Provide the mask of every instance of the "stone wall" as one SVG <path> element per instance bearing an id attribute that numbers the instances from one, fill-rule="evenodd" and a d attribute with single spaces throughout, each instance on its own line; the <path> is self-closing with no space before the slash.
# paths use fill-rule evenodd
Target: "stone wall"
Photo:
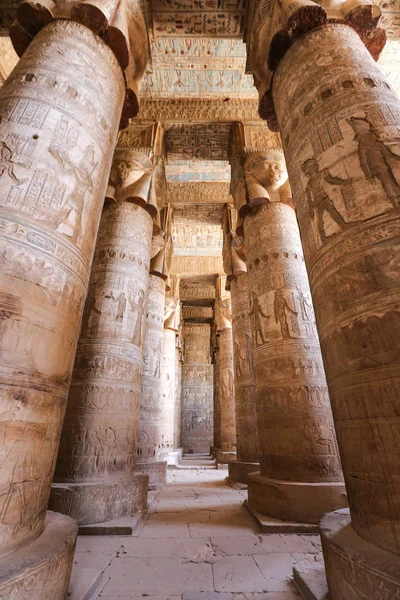
<path id="1" fill-rule="evenodd" d="M 213 367 L 210 356 L 210 342 L 211 328 L 209 324 L 184 324 L 184 344 L 185 350 L 182 377 L 182 444 L 184 453 L 208 453 L 213 442 Z"/>

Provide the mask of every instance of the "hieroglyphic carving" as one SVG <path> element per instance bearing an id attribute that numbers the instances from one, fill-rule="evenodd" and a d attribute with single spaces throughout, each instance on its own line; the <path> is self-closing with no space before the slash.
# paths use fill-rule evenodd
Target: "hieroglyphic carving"
<path id="1" fill-rule="evenodd" d="M 129 118 L 138 115 L 138 84 L 145 70 L 148 59 L 148 48 L 147 33 L 142 11 L 138 2 L 128 2 L 122 5 L 116 0 L 109 0 L 103 3 L 97 0 L 83 5 L 73 0 L 67 3 L 58 1 L 52 2 L 51 8 L 45 0 L 36 4 L 34 16 L 30 13 L 32 9 L 28 1 L 19 3 L 15 20 L 10 27 L 10 36 L 17 54 L 22 55 L 38 32 L 54 19 L 62 23 L 62 27 L 67 28 L 76 21 L 95 33 L 98 37 L 98 43 L 108 45 L 123 71 L 126 88 L 125 100 L 123 106 L 121 121 L 123 128 L 129 124 Z M 74 66 L 78 69 L 83 67 L 81 55 L 75 55 Z M 100 72 L 93 64 L 93 71 Z M 72 96 L 78 90 L 71 90 Z M 49 37 L 49 31 L 45 34 Z"/>
<path id="2" fill-rule="evenodd" d="M 184 36 L 186 37 L 160 37 L 151 44 L 152 72 L 147 72 L 141 84 L 140 92 L 141 98 L 172 98 L 194 96 L 198 98 L 205 97 L 224 98 L 228 95 L 232 98 L 242 97 L 246 98 L 258 96 L 251 76 L 245 74 L 246 48 L 242 40 L 232 38 L 228 39 Z"/>
<path id="3" fill-rule="evenodd" d="M 216 294 L 215 281 L 215 277 L 208 277 L 203 275 L 201 279 L 197 278 L 185 278 L 180 281 L 180 296 L 182 301 L 187 300 L 196 300 L 215 299 Z"/>
<path id="4" fill-rule="evenodd" d="M 149 278 L 144 339 L 143 354 L 144 361 L 142 383 L 140 411 L 138 441 L 137 452 L 138 462 L 149 462 L 157 460 L 163 426 L 160 411 L 160 403 L 162 383 L 161 376 L 162 346 L 163 340 L 165 284 L 162 278 L 151 274 Z"/>
<path id="5" fill-rule="evenodd" d="M 166 172 L 168 182 L 180 182 L 184 183 L 189 182 L 203 183 L 208 182 L 225 182 L 229 181 L 229 169 L 227 161 L 223 160 L 207 160 L 195 159 L 193 160 L 176 160 L 172 161 L 167 165 Z"/>
<path id="6" fill-rule="evenodd" d="M 176 357 L 176 330 L 164 327 L 163 333 L 162 352 L 162 381 L 160 401 L 160 415 L 161 423 L 159 450 L 171 450 L 175 448 L 175 424 L 176 418 L 175 414 L 176 408 L 175 404 L 176 400 L 176 367 L 175 363 Z"/>
<path id="7" fill-rule="evenodd" d="M 168 103 L 163 99 L 144 99 L 141 103 L 139 117 L 145 119 L 159 119 L 166 122 L 183 121 L 197 122 L 218 121 L 233 121 L 240 120 L 259 121 L 258 108 L 258 104 L 256 100 L 241 99 L 206 99 L 186 98 L 184 99 L 168 99 Z"/>
<path id="8" fill-rule="evenodd" d="M 222 231 L 221 227 L 222 211 L 222 204 L 216 205 L 208 204 L 197 206 L 182 204 L 174 210 L 174 230 L 173 234 L 174 248 L 174 256 L 220 256 L 222 245 Z"/>
<path id="9" fill-rule="evenodd" d="M 397 264 L 399 221 L 398 212 L 400 173 L 398 134 L 400 119 L 399 101 L 356 34 L 348 27 L 333 25 L 321 31 L 309 33 L 307 43 L 298 44 L 295 52 L 289 51 L 277 73 L 274 85 L 277 112 L 294 195 L 316 313 L 345 475 L 353 528 L 373 544 L 398 554 L 398 510 L 399 484 L 394 475 L 395 437 L 393 433 L 399 408 L 395 382 L 399 369 L 398 268 Z M 338 178 L 337 183 L 324 185 L 324 203 L 332 202 L 345 222 L 345 226 L 336 224 L 327 210 L 323 214 L 323 236 L 307 198 L 308 178 L 302 166 L 311 159 L 316 165 L 315 170 Z M 335 123 L 339 133 L 330 143 L 317 148 L 318 128 L 328 121 Z M 298 81 L 302 82 L 304 93 L 298 96 Z"/>
<path id="10" fill-rule="evenodd" d="M 118 201 L 105 206 L 99 231 L 83 325 L 76 358 L 57 464 L 55 481 L 83 484 L 104 479 L 112 485 L 116 482 L 128 481 L 132 478 L 135 467 L 143 365 L 143 346 L 145 326 L 147 290 L 152 228 L 151 216 L 140 207 L 132 203 Z M 154 371 L 156 367 L 147 357 L 146 368 Z M 151 302 L 149 310 L 153 309 Z"/>
<path id="11" fill-rule="evenodd" d="M 38 536 L 42 531 L 70 378 L 93 251 L 124 94 L 122 74 L 116 60 L 108 48 L 91 32 L 79 24 L 57 21 L 38 34 L 0 91 L 1 189 L 1 241 L 0 252 L 2 319 L 0 336 L 3 427 L 2 431 L 3 449 L 0 504 L 0 534 L 2 553 L 8 553 Z M 91 81 L 94 63 L 99 74 L 95 81 Z M 65 132 L 64 139 L 60 134 L 61 126 Z M 104 87 L 104 78 L 111 87 Z"/>
<path id="12" fill-rule="evenodd" d="M 219 203 L 224 204 L 230 202 L 229 189 L 230 187 L 228 182 L 209 182 L 205 183 L 201 182 L 188 182 L 184 183 L 176 182 L 174 183 L 170 182 L 168 186 L 168 197 L 170 202 L 174 204 L 187 203 L 197 203 L 195 204 L 209 203 L 214 204 Z"/>
<path id="13" fill-rule="evenodd" d="M 208 452 L 212 444 L 213 437 L 213 367 L 210 354 L 210 341 L 211 329 L 209 324 L 191 324 L 185 323 L 184 328 L 185 352 L 182 377 L 182 445 L 185 452 Z"/>
<path id="14" fill-rule="evenodd" d="M 193 320 L 211 319 L 213 316 L 213 311 L 212 307 L 183 305 L 183 309 L 182 314 L 183 319 L 195 319 Z"/>
<path id="15" fill-rule="evenodd" d="M 215 37 L 240 37 L 243 31 L 244 15 L 245 6 L 242 0 L 235 2 L 228 0 L 210 0 L 206 3 L 193 0 L 180 0 L 171 2 L 167 0 L 156 0 L 152 6 L 153 18 L 153 25 L 155 33 L 158 37 L 192 35 L 205 35 Z"/>
<path id="16" fill-rule="evenodd" d="M 250 297 L 250 314 L 253 336 L 253 351 L 256 398 L 258 408 L 261 463 L 261 474 L 267 477 L 295 481 L 340 481 L 341 475 L 331 412 L 327 401 L 328 395 L 307 277 L 295 214 L 292 208 L 280 203 L 272 202 L 261 207 L 253 214 L 247 216 L 244 223 Z M 313 393 L 316 388 L 321 391 L 326 400 L 324 411 L 320 404 L 304 403 L 304 394 L 309 390 Z M 287 409 L 286 397 L 292 398 L 291 409 Z M 299 419 L 304 426 L 298 427 Z"/>
<path id="17" fill-rule="evenodd" d="M 172 125 L 167 127 L 166 136 L 166 149 L 168 158 L 172 159 L 191 160 L 189 159 L 226 160 L 228 157 L 228 147 L 230 131 L 230 123 L 206 123 L 204 124 L 188 124 Z"/>
<path id="18" fill-rule="evenodd" d="M 223 271 L 222 256 L 198 256 L 194 257 L 188 256 L 178 256 L 172 258 L 171 274 L 179 274 L 182 276 L 192 276 L 197 274 L 205 276 L 218 273 Z"/>

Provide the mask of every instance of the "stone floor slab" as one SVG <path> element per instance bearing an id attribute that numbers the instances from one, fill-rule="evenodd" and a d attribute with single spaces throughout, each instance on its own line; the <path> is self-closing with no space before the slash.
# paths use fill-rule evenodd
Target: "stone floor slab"
<path id="1" fill-rule="evenodd" d="M 149 539 L 142 538 L 138 539 L 129 539 L 124 542 L 123 549 L 123 557 L 148 558 L 176 557 L 191 560 L 197 560 L 199 556 L 202 556 L 208 552 L 213 552 L 213 548 L 210 542 L 209 538 L 198 538 L 194 539 L 188 538 L 183 538 L 173 539 L 168 538 L 164 539 Z"/>
<path id="2" fill-rule="evenodd" d="M 137 558 L 120 558 L 114 560 L 107 570 L 108 581 L 103 590 L 104 595 L 110 595 L 118 593 L 122 595 L 129 593 L 134 596 L 144 594 L 150 595 L 176 594 L 180 595 L 183 591 L 210 591 L 214 589 L 211 565 L 203 563 L 194 564 L 178 558 Z"/>
<path id="3" fill-rule="evenodd" d="M 231 556 L 224 557 L 216 561 L 213 565 L 213 569 L 215 585 L 215 589 L 220 592 L 259 592 L 266 589 L 266 582 L 256 563 L 251 556 Z"/>
<path id="4" fill-rule="evenodd" d="M 212 537 L 211 541 L 217 554 L 228 555 L 247 555 L 285 553 L 305 553 L 307 556 L 321 553 L 321 545 L 319 536 L 286 535 L 276 534 L 269 535 L 237 536 L 233 538 L 232 536 L 222 537 Z"/>
<path id="5" fill-rule="evenodd" d="M 295 586 L 304 600 L 329 600 L 329 594 L 325 571 L 324 567 L 318 568 L 320 569 L 299 571 L 297 568 L 293 568 L 293 581 Z"/>
<path id="6" fill-rule="evenodd" d="M 265 579 L 265 591 L 290 591 L 291 586 L 290 582 L 293 568 L 293 557 L 289 554 L 276 553 L 278 554 L 260 555 L 256 555 L 253 557 Z"/>
<path id="7" fill-rule="evenodd" d="M 319 530 L 319 526 L 314 524 L 300 523 L 289 521 L 285 521 L 264 515 L 250 508 L 246 499 L 243 504 L 259 527 L 259 530 L 263 533 L 312 534 L 318 534 Z"/>

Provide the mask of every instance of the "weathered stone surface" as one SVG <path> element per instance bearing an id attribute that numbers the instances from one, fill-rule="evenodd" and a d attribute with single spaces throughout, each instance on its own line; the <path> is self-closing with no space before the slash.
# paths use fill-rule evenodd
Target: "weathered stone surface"
<path id="1" fill-rule="evenodd" d="M 83 321 L 57 463 L 55 481 L 59 483 L 77 484 L 79 490 L 85 484 L 101 481 L 113 487 L 131 483 L 135 469 L 139 412 L 143 364 L 143 343 L 152 229 L 152 219 L 146 210 L 130 202 L 116 202 L 105 206 L 100 227 L 92 269 L 89 291 L 83 316 Z M 120 516 L 118 501 L 105 509 L 100 502 L 98 515 L 90 514 L 95 522 L 100 522 L 103 514 L 109 519 Z M 83 509 L 79 519 L 88 522 Z M 132 512 L 136 504 L 132 495 Z M 128 510 L 122 501 L 124 513 Z"/>
<path id="2" fill-rule="evenodd" d="M 190 324 L 184 323 L 184 360 L 182 378 L 182 445 L 185 453 L 208 453 L 212 444 L 213 434 L 213 365 L 211 364 L 210 349 L 211 328 L 209 324 Z"/>
<path id="3" fill-rule="evenodd" d="M 0 597 L 5 599 L 18 598 L 18 600 L 29 600 L 33 598 L 43 600 L 62 600 L 66 597 L 71 571 L 78 527 L 70 517 L 47 511 L 43 529 L 36 539 L 3 558 L 0 563 Z"/>
<path id="4" fill-rule="evenodd" d="M 109 521 L 117 517 L 131 516 L 144 510 L 147 505 L 147 496 L 148 476 L 140 474 L 135 474 L 130 477 L 129 481 L 109 483 L 109 481 L 77 484 L 59 483 L 53 484 L 50 502 L 50 509 L 69 515 L 82 525 Z"/>
<path id="5" fill-rule="evenodd" d="M 261 206 L 245 218 L 244 226 L 251 308 L 250 313 L 252 321 L 254 366 L 260 450 L 261 477 L 254 478 L 254 489 L 249 482 L 249 504 L 256 510 L 277 518 L 315 523 L 333 506 L 344 507 L 344 486 L 335 484 L 342 478 L 328 393 L 299 233 L 295 214 L 292 208 L 279 202 L 271 202 Z M 314 483 L 324 483 L 323 490 L 329 489 L 327 482 L 332 482 L 331 490 L 320 496 L 320 504 L 313 503 Z M 295 491 L 300 487 L 286 486 L 289 482 L 301 484 L 302 492 L 296 497 Z M 303 492 L 309 484 L 309 497 Z M 282 487 L 272 480 L 282 480 Z"/>
<path id="6" fill-rule="evenodd" d="M 149 278 L 144 339 L 144 363 L 140 410 L 137 458 L 137 463 L 157 463 L 163 426 L 161 411 L 161 394 L 162 386 L 161 371 L 165 296 L 165 282 L 161 277 L 151 274 Z M 165 484 L 166 470 L 162 462 L 157 468 L 154 464 L 148 469 L 142 465 L 138 470 L 149 475 L 149 484 Z"/>
<path id="7" fill-rule="evenodd" d="M 234 461 L 229 464 L 229 480 L 247 483 L 247 474 L 259 470 L 259 461 L 257 424 L 253 364 L 253 358 L 252 337 L 247 273 L 242 273 L 233 277 L 230 283 L 232 306 L 232 326 L 234 366 L 235 411 L 237 446 L 237 465 Z"/>
<path id="8" fill-rule="evenodd" d="M 232 315 L 230 294 L 226 289 L 226 276 L 220 276 L 217 281 L 217 292 L 218 298 L 215 305 L 216 325 L 217 336 L 219 337 L 219 392 L 220 414 L 220 444 L 216 453 L 216 458 L 217 462 L 226 463 L 235 458 L 236 448 L 235 394 L 234 381 L 233 349 L 232 330 Z"/>
<path id="9" fill-rule="evenodd" d="M 400 493 L 399 481 L 396 476 L 398 465 L 398 445 L 394 431 L 397 426 L 399 397 L 396 385 L 399 372 L 399 324 L 398 301 L 399 285 L 397 261 L 400 185 L 399 152 L 397 146 L 400 109 L 399 100 L 390 88 L 357 35 L 350 28 L 339 25 L 328 25 L 309 34 L 290 49 L 279 67 L 274 80 L 274 97 L 297 210 L 315 308 L 347 490 L 353 529 L 366 540 L 397 555 L 400 551 L 400 523 L 396 507 Z M 353 583 L 344 590 L 343 570 L 334 582 L 328 569 L 328 582 L 333 600 L 354 598 Z M 383 586 L 353 562 L 354 582 L 370 580 L 369 595 L 385 597 Z M 298 81 L 302 82 L 304 94 L 298 95 Z M 323 136 L 328 126 L 333 133 L 331 138 Z M 293 117 L 303 114 L 293 129 Z"/>
<path id="10" fill-rule="evenodd" d="M 320 527 L 323 551 L 330 598 L 335 599 L 357 600 L 363 596 L 397 600 L 400 596 L 400 583 L 399 579 L 400 565 L 399 556 L 370 543 L 356 533 L 352 525 L 349 510 L 340 510 L 325 516 L 321 522 Z"/>
<path id="11" fill-rule="evenodd" d="M 66 401 L 94 245 L 124 97 L 124 83 L 120 68 L 110 49 L 90 31 L 79 24 L 58 21 L 50 24 L 37 35 L 0 91 L 0 142 L 1 150 L 0 185 L 2 210 L 1 273 L 2 323 L 0 380 L 2 388 L 2 427 L 3 455 L 1 481 L 0 520 L 1 554 L 8 554 L 25 546 L 40 536 L 44 530 L 46 510 Z M 60 588 L 51 595 L 54 600 L 64 596 Z M 94 67 L 101 76 L 90 82 Z M 40 592 L 32 591 L 30 598 L 43 598 Z M 68 569 L 65 563 L 61 568 L 66 582 Z M 21 572 L 19 585 L 25 586 L 25 576 Z M 104 88 L 101 77 L 108 81 L 110 88 Z M 67 552 L 61 562 L 72 557 Z"/>
<path id="12" fill-rule="evenodd" d="M 161 489 L 166 482 L 167 474 L 167 462 L 163 459 L 165 458 L 160 456 L 160 460 L 141 463 L 138 462 L 136 465 L 136 472 L 149 476 L 149 483 L 148 481 L 149 490 Z"/>
<path id="13" fill-rule="evenodd" d="M 162 353 L 162 375 L 161 398 L 161 435 L 159 449 L 165 458 L 165 452 L 173 451 L 176 448 L 175 443 L 175 405 L 176 367 L 175 363 L 176 357 L 176 333 L 175 329 L 163 328 Z"/>

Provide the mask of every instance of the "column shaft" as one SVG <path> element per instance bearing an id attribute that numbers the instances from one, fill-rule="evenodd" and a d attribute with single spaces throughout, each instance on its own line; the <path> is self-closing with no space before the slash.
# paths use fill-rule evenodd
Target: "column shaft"
<path id="1" fill-rule="evenodd" d="M 174 449 L 180 449 L 181 445 L 182 412 L 181 392 L 182 374 L 182 364 L 180 358 L 180 350 L 177 346 L 175 349 L 175 381 L 174 404 Z"/>
<path id="2" fill-rule="evenodd" d="M 152 229 L 152 219 L 146 210 L 130 202 L 113 202 L 104 207 L 92 268 L 89 290 L 86 302 L 57 463 L 51 503 L 51 507 L 72 516 L 81 524 L 99 522 L 133 514 L 146 506 L 147 476 L 134 475 L 135 471 L 143 364 L 143 343 Z"/>
<path id="3" fill-rule="evenodd" d="M 210 363 L 210 339 L 211 329 L 209 324 L 184 324 L 184 338 L 185 358 L 183 368 L 182 391 L 183 404 L 182 413 L 182 444 L 184 453 L 209 453 L 213 437 L 213 367 Z"/>
<path id="4" fill-rule="evenodd" d="M 220 449 L 217 453 L 216 459 L 218 463 L 226 463 L 236 458 L 236 433 L 235 410 L 234 372 L 233 363 L 233 351 L 232 328 L 227 326 L 219 332 L 219 354 L 220 372 L 219 383 L 220 387 L 219 392 L 220 401 L 221 423 L 221 430 Z"/>
<path id="5" fill-rule="evenodd" d="M 160 447 L 162 451 L 167 452 L 174 450 L 174 424 L 175 420 L 174 407 L 175 379 L 175 350 L 176 334 L 175 330 L 165 328 L 163 334 L 163 369 L 162 404 L 162 430 L 161 443 Z"/>
<path id="6" fill-rule="evenodd" d="M 220 450 L 221 444 L 221 418 L 220 377 L 220 359 L 219 336 L 215 336 L 215 340 L 216 346 L 214 350 L 214 360 L 213 364 L 214 368 L 213 385 L 213 428 L 214 432 L 213 439 L 213 454 L 216 458 L 216 453 Z"/>
<path id="7" fill-rule="evenodd" d="M 257 476 L 249 486 L 249 505 L 260 512 L 278 518 L 308 523 L 318 523 L 324 513 L 345 506 L 344 491 L 326 382 L 297 222 L 294 210 L 290 206 L 277 202 L 271 202 L 260 207 L 246 217 L 244 225 L 253 339 L 253 350 L 260 451 L 260 466 L 261 476 Z"/>
<path id="8" fill-rule="evenodd" d="M 238 482 L 247 483 L 247 473 L 259 470 L 259 458 L 254 378 L 253 369 L 252 339 L 248 285 L 248 276 L 246 272 L 232 278 L 230 285 L 232 309 L 232 326 L 234 369 L 235 412 L 237 447 L 236 448 L 237 456 L 236 460 L 229 463 L 229 479 Z"/>
<path id="9" fill-rule="evenodd" d="M 92 256 L 124 95 L 124 83 L 121 71 L 111 50 L 90 31 L 78 24 L 58 20 L 44 28 L 33 40 L 0 92 L 0 128 L 2 164 L 0 170 L 1 212 L 1 280 L 2 326 L 0 343 L 1 363 L 0 367 L 3 455 L 1 475 L 0 524 L 1 554 L 10 556 L 0 563 L 1 579 L 0 594 L 10 597 L 24 581 L 21 572 L 29 576 L 31 567 L 35 572 L 36 583 L 32 598 L 64 598 L 68 584 L 76 527 L 70 520 L 56 515 L 45 525 L 46 510 L 59 440 Z M 45 561 L 40 561 L 41 541 L 50 531 L 54 550 Z M 59 561 L 57 581 L 46 579 L 55 560 Z M 24 547 L 27 551 L 14 560 L 11 553 Z M 32 549 L 28 545 L 45 530 Z M 112 94 L 103 85 L 104 80 L 111 86 Z M 100 77 L 92 80 L 94 67 Z"/>
<path id="10" fill-rule="evenodd" d="M 396 432 L 399 424 L 400 339 L 398 242 L 400 190 L 400 152 L 398 142 L 400 119 L 400 103 L 356 33 L 344 25 L 329 25 L 309 33 L 293 45 L 279 65 L 274 81 L 274 98 L 294 194 L 310 280 L 348 495 L 353 529 L 369 542 L 396 554 L 400 554 L 400 480 L 398 476 L 399 446 Z M 387 561 L 383 554 L 369 587 L 364 567 L 352 567 L 351 585 L 344 583 L 338 554 L 327 550 L 328 579 L 332 598 L 354 599 L 359 588 L 368 596 L 397 597 L 400 593 L 397 569 L 396 583 L 376 574 Z M 353 552 L 341 549 L 346 565 L 356 560 Z"/>
<path id="11" fill-rule="evenodd" d="M 165 281 L 157 275 L 150 274 L 147 296 L 147 304 L 144 343 L 144 364 L 140 410 L 138 446 L 137 472 L 149 474 L 149 486 L 157 487 L 166 483 L 166 462 L 159 459 L 164 423 L 161 407 L 162 381 L 161 376 L 162 351 L 164 324 Z"/>

